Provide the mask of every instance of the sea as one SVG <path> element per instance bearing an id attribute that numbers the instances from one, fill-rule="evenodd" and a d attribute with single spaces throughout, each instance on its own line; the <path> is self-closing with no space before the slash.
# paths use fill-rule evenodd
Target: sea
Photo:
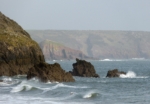
<path id="1" fill-rule="evenodd" d="M 0 82 L 0 104 L 150 104 L 150 60 L 142 59 L 144 60 L 135 60 L 137 59 L 129 60 L 110 60 L 106 59 L 108 60 L 90 60 L 96 71 L 96 73 L 100 75 L 100 78 L 73 77 L 77 81 L 73 82 L 65 82 L 61 83 L 57 82 L 49 82 L 45 83 L 41 82 L 36 78 L 29 80 L 26 79 L 26 75 L 19 75 L 11 77 L 3 76 L 0 77 L 0 80 L 3 80 L 3 82 Z M 58 60 L 60 61 L 55 60 L 53 61 L 46 61 L 51 64 L 56 63 L 56 62 L 60 64 L 62 68 L 66 71 L 70 71 L 73 69 L 72 64 L 75 63 L 75 60 L 68 61 Z M 116 68 L 120 71 L 124 71 L 128 73 L 126 75 L 122 75 L 121 74 L 119 78 L 106 78 L 106 73 L 107 75 L 108 70 L 116 69 Z"/>

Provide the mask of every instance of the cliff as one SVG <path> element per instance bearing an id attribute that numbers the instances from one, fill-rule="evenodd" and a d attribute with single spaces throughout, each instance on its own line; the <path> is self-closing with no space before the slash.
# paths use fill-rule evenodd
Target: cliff
<path id="1" fill-rule="evenodd" d="M 83 59 L 87 59 L 90 57 L 88 57 L 81 52 L 81 51 L 70 48 L 63 45 L 59 43 L 49 40 L 45 40 L 43 41 L 39 44 L 41 48 L 46 60 L 70 60 L 78 58 Z"/>
<path id="2" fill-rule="evenodd" d="M 0 76 L 12 76 L 20 74 L 27 74 L 27 79 L 33 78 L 34 77 L 38 77 L 40 80 L 45 82 L 50 81 L 69 82 L 74 80 L 71 74 L 70 73 L 66 73 L 60 66 L 59 64 L 49 64 L 45 63 L 44 56 L 40 48 L 36 42 L 31 39 L 29 34 L 25 31 L 14 21 L 10 19 L 4 15 L 0 12 Z"/>
<path id="3" fill-rule="evenodd" d="M 31 39 L 29 34 L 25 31 L 14 21 L 5 16 L 0 12 L 0 76 L 4 75 L 9 76 L 11 76 L 19 74 L 25 74 L 27 73 L 29 68 L 33 66 L 35 64 L 37 64 L 45 60 L 44 59 L 42 52 L 39 47 L 37 43 Z"/>
<path id="4" fill-rule="evenodd" d="M 53 41 L 55 41 L 63 44 L 68 47 L 78 50 L 82 51 L 85 55 L 96 58 L 103 59 L 108 58 L 117 59 L 121 59 L 140 58 L 150 58 L 150 36 L 150 32 L 138 31 L 114 31 L 110 31 L 104 30 L 106 31 L 98 30 L 42 30 L 29 30 L 31 31 L 27 31 L 31 34 L 31 36 L 35 41 L 39 42 L 46 39 L 50 39 Z"/>

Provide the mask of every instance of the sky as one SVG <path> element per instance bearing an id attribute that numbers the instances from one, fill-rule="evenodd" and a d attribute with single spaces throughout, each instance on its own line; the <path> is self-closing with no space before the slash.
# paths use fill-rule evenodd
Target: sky
<path id="1" fill-rule="evenodd" d="M 28 30 L 45 30 L 49 29 L 54 30 L 119 30 L 140 31 L 150 31 L 150 0 L 0 0 L 0 11 L 4 14 L 10 18 L 14 20 L 25 29 Z"/>

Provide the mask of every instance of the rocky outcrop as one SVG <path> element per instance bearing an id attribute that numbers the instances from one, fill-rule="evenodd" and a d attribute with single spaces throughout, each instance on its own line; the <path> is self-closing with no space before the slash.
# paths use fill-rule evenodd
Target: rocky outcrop
<path id="1" fill-rule="evenodd" d="M 70 73 L 74 76 L 87 77 L 99 77 L 98 73 L 97 75 L 93 65 L 91 63 L 84 60 L 82 60 L 76 59 L 76 63 L 73 63 L 73 71 L 70 71 Z"/>
<path id="2" fill-rule="evenodd" d="M 126 72 L 120 71 L 117 70 L 119 69 L 112 69 L 114 70 L 109 70 L 107 73 L 106 77 L 112 78 L 113 77 L 118 77 L 122 74 L 126 74 Z"/>
<path id="3" fill-rule="evenodd" d="M 27 75 L 27 79 L 32 79 L 30 78 L 36 77 L 40 79 L 41 81 L 45 82 L 49 81 L 54 82 L 56 81 L 61 82 L 73 82 L 75 81 L 72 76 L 69 72 L 65 72 L 60 66 L 58 63 L 52 64 L 43 63 L 39 63 L 39 64 L 33 66 L 29 71 Z"/>
<path id="4" fill-rule="evenodd" d="M 4 76 L 2 75 L 9 76 L 13 76 L 19 74 L 27 74 L 29 68 L 30 68 L 34 65 L 44 61 L 44 58 L 41 50 L 37 43 L 31 39 L 29 34 L 25 31 L 14 21 L 5 16 L 1 13 L 0 14 L 0 76 Z"/>
<path id="5" fill-rule="evenodd" d="M 41 49 L 42 49 L 42 51 L 45 57 L 45 60 L 72 60 L 77 58 L 84 59 L 90 58 L 88 56 L 84 55 L 81 51 L 77 50 L 64 46 L 64 45 L 54 41 L 49 40 L 45 40 L 43 41 L 39 44 Z"/>
<path id="6" fill-rule="evenodd" d="M 29 79 L 33 77 L 38 77 L 40 80 L 45 82 L 49 80 L 52 81 L 61 81 L 59 82 L 66 81 L 64 82 L 70 81 L 74 81 L 72 76 L 70 75 L 72 74 L 66 73 L 65 73 L 64 69 L 63 71 L 59 64 L 50 65 L 45 63 L 44 56 L 40 48 L 36 42 L 31 39 L 29 34 L 20 27 L 17 23 L 5 16 L 0 12 L 0 76 L 12 76 L 20 74 L 28 74 L 27 78 Z"/>

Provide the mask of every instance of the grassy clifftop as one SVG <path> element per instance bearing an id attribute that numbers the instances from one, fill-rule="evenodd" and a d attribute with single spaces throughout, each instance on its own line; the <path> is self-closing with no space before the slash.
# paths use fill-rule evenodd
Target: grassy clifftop
<path id="1" fill-rule="evenodd" d="M 30 38 L 30 36 L 27 32 L 23 30 L 21 26 L 20 26 L 14 21 L 10 19 L 4 15 L 0 12 L 0 42 L 4 42 L 8 45 L 13 47 L 17 47 L 25 45 L 28 46 L 38 46 L 36 42 Z"/>
<path id="2" fill-rule="evenodd" d="M 8 35 L 4 34 L 0 34 L 0 40 L 1 42 L 5 42 L 8 46 L 13 47 L 19 47 L 24 46 L 24 45 L 29 47 L 32 46 L 38 46 L 38 44 L 34 41 L 27 37 L 23 35 L 10 35 L 6 34 Z"/>

